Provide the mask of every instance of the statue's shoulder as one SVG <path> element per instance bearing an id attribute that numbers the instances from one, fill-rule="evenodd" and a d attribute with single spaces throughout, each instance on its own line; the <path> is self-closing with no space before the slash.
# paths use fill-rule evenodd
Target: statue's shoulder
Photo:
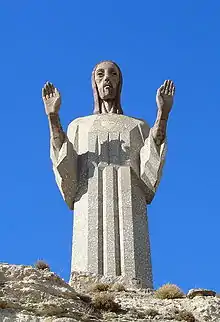
<path id="1" fill-rule="evenodd" d="M 147 125 L 148 126 L 147 122 L 143 119 L 141 118 L 136 118 L 132 117 L 132 119 L 133 119 L 137 122 L 143 125 Z"/>
<path id="2" fill-rule="evenodd" d="M 92 122 L 97 118 L 97 115 L 90 115 L 88 116 L 80 117 L 75 119 L 68 125 L 68 129 L 70 129 L 76 127 L 80 125 L 80 126 L 87 123 Z"/>
<path id="3" fill-rule="evenodd" d="M 142 127 L 146 128 L 150 128 L 148 124 L 144 119 L 138 118 L 128 116 L 124 116 L 129 120 L 137 124 Z"/>

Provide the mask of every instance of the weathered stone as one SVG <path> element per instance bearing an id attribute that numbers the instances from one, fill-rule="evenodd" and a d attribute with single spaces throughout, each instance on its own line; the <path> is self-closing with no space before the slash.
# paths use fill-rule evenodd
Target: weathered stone
<path id="1" fill-rule="evenodd" d="M 122 115 L 123 111 L 121 106 L 120 97 L 122 86 L 122 74 L 119 67 L 111 61 L 105 61 L 97 64 L 92 73 L 92 85 L 94 97 L 94 115 L 79 118 L 73 121 L 68 128 L 66 135 L 63 131 L 58 114 L 61 102 L 60 92 L 51 83 L 47 82 L 42 90 L 44 105 L 49 121 L 51 141 L 51 158 L 56 181 L 62 195 L 70 209 L 74 210 L 73 242 L 71 271 L 86 272 L 111 278 L 120 277 L 130 283 L 136 282 L 137 286 L 145 288 L 152 288 L 153 284 L 148 225 L 146 213 L 146 205 L 151 203 L 153 199 L 160 180 L 166 152 L 166 129 L 168 117 L 172 106 L 175 88 L 173 82 L 168 80 L 157 90 L 156 100 L 158 109 L 157 118 L 152 129 L 142 120 Z"/>
<path id="2" fill-rule="evenodd" d="M 82 296 L 78 293 L 63 280 L 53 272 L 43 271 L 38 270 L 29 266 L 17 265 L 4 265 L 0 264 L 0 271 L 5 279 L 5 284 L 2 290 L 4 294 L 0 299 L 0 322 L 77 322 L 106 321 L 110 322 L 123 321 L 129 322 L 138 321 L 145 321 L 178 322 L 180 316 L 194 316 L 197 322 L 220 322 L 220 298 L 211 296 L 169 300 L 164 300 L 156 299 L 152 292 L 147 293 L 143 288 L 135 291 L 126 290 L 121 292 L 110 290 L 108 294 L 112 294 L 116 303 L 120 303 L 122 310 L 116 313 L 111 312 L 107 313 L 100 311 L 94 312 L 85 294 Z M 151 316 L 153 311 L 157 313 L 154 318 Z M 86 301 L 82 301 L 83 297 Z"/>
<path id="3" fill-rule="evenodd" d="M 154 185 L 159 179 L 158 174 L 164 157 L 163 152 L 164 144 L 157 153 L 156 147 L 151 147 L 154 155 L 141 153 L 141 149 L 148 145 L 156 145 L 149 134 L 149 128 L 144 121 L 125 116 L 113 114 L 105 115 L 94 115 L 77 119 L 70 124 L 67 132 L 68 140 L 77 147 L 76 154 L 79 161 L 78 173 L 80 178 L 84 178 L 79 183 L 76 195 L 71 195 L 74 202 L 74 227 L 73 238 L 72 271 L 85 271 L 108 276 L 126 276 L 127 278 L 139 280 L 142 287 L 152 287 L 152 277 L 150 253 L 150 246 L 146 213 L 146 200 L 150 204 L 155 192 Z M 71 165 L 72 154 L 64 153 L 61 148 L 62 159 L 66 161 L 63 166 L 68 171 L 67 164 Z M 151 173 L 152 183 L 144 182 L 140 176 L 152 170 L 155 170 Z M 64 182 L 65 178 L 57 167 L 55 174 L 61 178 L 56 182 Z M 57 160 L 53 154 L 52 159 L 55 167 Z M 71 181 L 71 170 L 66 180 Z M 142 165 L 141 174 L 139 167 L 140 157 Z M 59 161 L 59 168 L 62 169 L 62 161 Z M 63 194 L 62 183 L 59 187 Z M 68 198 L 72 192 L 68 191 Z"/>
<path id="4" fill-rule="evenodd" d="M 199 289 L 192 289 L 188 291 L 187 296 L 187 297 L 192 298 L 194 298 L 196 296 L 215 296 L 216 294 L 216 292 L 214 291 L 201 288 L 197 288 Z"/>
<path id="5" fill-rule="evenodd" d="M 79 294 L 55 273 L 44 270 L 39 270 L 30 266 L 16 265 L 0 264 L 0 274 L 6 283 L 1 287 L 2 295 L 0 299 L 0 321 L 2 322 L 25 321 L 30 322 L 34 321 L 39 322 L 55 321 L 59 316 L 63 316 L 63 321 L 67 321 L 71 318 L 69 321 L 81 321 L 87 310 L 87 304 L 80 300 Z"/>

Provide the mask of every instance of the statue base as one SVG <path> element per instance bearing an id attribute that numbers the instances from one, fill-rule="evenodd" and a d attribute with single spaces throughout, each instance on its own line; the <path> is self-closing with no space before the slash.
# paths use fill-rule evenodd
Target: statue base
<path id="1" fill-rule="evenodd" d="M 105 284 L 109 284 L 112 285 L 116 283 L 122 284 L 125 288 L 127 290 L 133 290 L 142 289 L 146 291 L 144 292 L 150 293 L 154 290 L 150 288 L 143 287 L 140 279 L 133 278 L 129 278 L 124 276 L 108 276 L 98 275 L 93 273 L 87 272 L 80 272 L 72 271 L 69 283 L 76 291 L 81 292 L 88 291 L 95 284 L 101 283 Z"/>

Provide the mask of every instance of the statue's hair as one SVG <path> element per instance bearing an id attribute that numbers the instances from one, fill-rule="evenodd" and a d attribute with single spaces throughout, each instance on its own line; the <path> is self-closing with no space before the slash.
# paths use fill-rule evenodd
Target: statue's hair
<path id="1" fill-rule="evenodd" d="M 123 114 L 123 111 L 121 105 L 120 98 L 122 87 L 123 80 L 121 71 L 119 67 L 115 62 L 108 60 L 104 61 L 102 61 L 97 64 L 94 68 L 92 72 L 92 85 L 94 100 L 94 109 L 93 114 L 100 114 L 102 113 L 101 108 L 101 104 L 102 100 L 99 95 L 98 89 L 95 80 L 95 72 L 97 68 L 100 64 L 105 62 L 109 62 L 115 65 L 118 70 L 119 74 L 119 82 L 116 94 L 115 102 L 115 106 L 116 110 L 115 113 L 118 114 Z"/>

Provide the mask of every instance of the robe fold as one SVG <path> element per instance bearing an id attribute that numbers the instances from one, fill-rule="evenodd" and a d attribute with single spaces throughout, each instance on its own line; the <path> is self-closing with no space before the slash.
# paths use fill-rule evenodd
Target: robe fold
<path id="1" fill-rule="evenodd" d="M 66 138 L 60 152 L 56 150 L 51 141 L 51 158 L 53 165 L 53 169 L 58 187 L 63 197 L 70 209 L 74 210 L 72 261 L 71 271 L 89 272 L 109 276 L 124 276 L 130 279 L 138 279 L 143 287 L 153 287 L 148 226 L 146 212 L 146 204 L 151 204 L 160 180 L 166 152 L 166 141 L 159 148 L 155 143 L 149 126 L 142 120 L 118 114 L 99 114 L 75 119 L 68 127 Z"/>

